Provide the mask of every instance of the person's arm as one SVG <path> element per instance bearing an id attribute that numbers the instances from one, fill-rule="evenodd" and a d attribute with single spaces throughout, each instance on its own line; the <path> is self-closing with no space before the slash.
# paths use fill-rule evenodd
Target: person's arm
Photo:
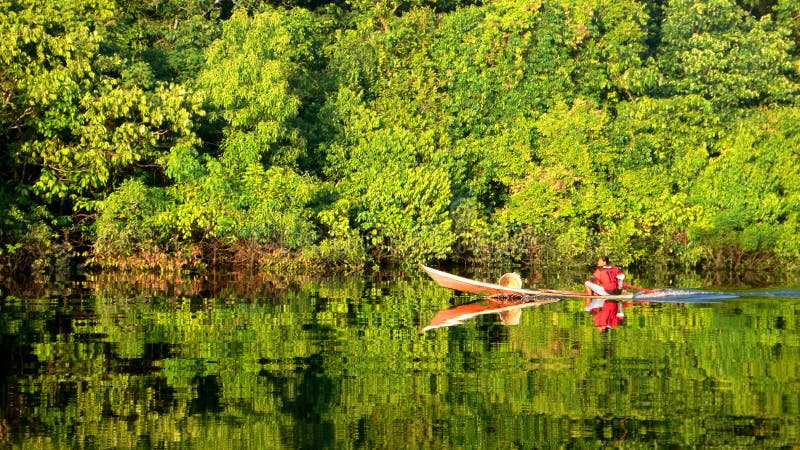
<path id="1" fill-rule="evenodd" d="M 623 281 L 623 287 L 640 291 L 647 293 L 650 293 L 657 292 L 657 290 L 650 289 L 641 287 L 627 283 L 627 282 Z"/>

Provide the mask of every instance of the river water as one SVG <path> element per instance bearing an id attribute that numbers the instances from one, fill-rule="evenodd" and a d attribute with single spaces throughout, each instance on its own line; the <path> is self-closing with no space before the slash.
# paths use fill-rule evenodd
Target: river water
<path id="1" fill-rule="evenodd" d="M 497 304 L 448 291 L 423 278 L 380 281 L 371 278 L 353 277 L 294 284 L 235 285 L 207 291 L 200 283 L 166 284 L 155 288 L 129 283 L 82 285 L 66 291 L 4 297 L 0 303 L 0 336 L 4 363 L 0 372 L 0 448 L 193 448 L 213 449 L 329 448 L 621 448 L 688 447 L 775 448 L 800 446 L 800 288 L 690 292 L 694 297 L 589 305 L 582 299 Z"/>

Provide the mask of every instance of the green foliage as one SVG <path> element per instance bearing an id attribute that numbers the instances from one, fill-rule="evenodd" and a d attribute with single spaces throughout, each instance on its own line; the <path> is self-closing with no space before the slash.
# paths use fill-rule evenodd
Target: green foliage
<path id="1" fill-rule="evenodd" d="M 362 270 L 368 260 L 365 246 L 357 230 L 350 227 L 348 202 L 345 200 L 335 203 L 318 214 L 318 220 L 322 228 L 327 230 L 325 237 L 307 252 L 308 257 L 322 266 L 337 267 L 349 272 L 357 272 Z"/>
<path id="2" fill-rule="evenodd" d="M 524 179 L 518 181 L 507 207 L 500 214 L 502 224 L 532 226 L 532 232 L 543 239 L 547 235 L 549 242 L 543 242 L 558 255 L 584 254 L 591 249 L 590 229 L 593 224 L 611 224 L 622 217 L 621 202 L 615 200 L 615 194 L 608 189 L 613 150 L 610 145 L 602 136 L 609 118 L 601 111 L 593 108 L 590 102 L 578 100 L 571 108 L 562 103 L 536 121 L 537 147 L 533 156 L 534 164 Z"/>
<path id="3" fill-rule="evenodd" d="M 337 180 L 337 190 L 341 198 L 338 202 L 347 202 L 352 212 L 355 226 L 365 237 L 368 247 L 379 260 L 388 257 L 394 260 L 413 263 L 427 257 L 441 258 L 447 254 L 453 240 L 448 213 L 451 197 L 450 180 L 447 172 L 433 163 L 419 164 L 434 147 L 432 137 L 426 133 L 420 135 L 396 126 L 383 127 L 371 121 L 375 114 L 358 106 L 358 99 L 344 89 L 339 98 L 341 102 L 349 102 L 351 114 L 339 119 L 348 125 L 344 135 L 357 137 L 356 141 L 331 148 L 329 152 L 329 176 Z"/>
<path id="4" fill-rule="evenodd" d="M 0 24 L 0 62 L 3 68 L 1 83 L 3 96 L 2 126 L 4 133 L 8 128 L 22 129 L 28 121 L 40 120 L 45 111 L 51 110 L 51 120 L 63 123 L 71 121 L 68 105 L 80 99 L 82 83 L 84 88 L 92 75 L 89 59 L 96 54 L 107 23 L 113 13 L 113 3 L 108 1 L 90 2 L 62 2 L 55 4 L 4 2 Z"/>
<path id="5" fill-rule="evenodd" d="M 649 18 L 646 9 L 646 2 L 635 1 L 574 1 L 562 2 L 570 15 L 569 21 L 573 36 L 571 44 L 575 49 L 573 58 L 577 62 L 573 75 L 578 91 L 582 95 L 602 101 L 612 102 L 631 98 L 635 84 L 634 80 L 639 77 L 644 64 L 642 59 L 645 49 L 647 34 L 646 25 Z"/>
<path id="6" fill-rule="evenodd" d="M 70 196 L 80 201 L 84 197 L 92 197 L 93 193 L 104 189 L 118 174 L 127 172 L 138 165 L 153 161 L 161 155 L 161 148 L 170 146 L 180 139 L 191 139 L 191 100 L 185 91 L 177 86 L 158 88 L 154 93 L 147 94 L 136 88 L 128 90 L 113 87 L 106 91 L 84 96 L 79 119 L 65 129 L 58 124 L 47 122 L 37 124 L 37 130 L 43 139 L 27 141 L 20 147 L 20 153 L 42 166 L 42 173 L 33 187 L 46 198 Z"/>
<path id="7" fill-rule="evenodd" d="M 459 138 L 472 134 L 482 135 L 501 123 L 514 119 L 514 115 L 526 115 L 545 110 L 560 98 L 572 96 L 575 89 L 570 77 L 576 63 L 570 56 L 569 42 L 573 39 L 563 10 L 557 5 L 549 3 L 541 6 L 520 2 L 495 2 L 480 8 L 466 8 L 444 17 L 437 31 L 430 58 L 437 63 L 437 75 L 442 81 L 442 89 L 446 94 L 440 107 L 452 116 L 450 126 L 456 128 L 450 132 Z"/>
<path id="8" fill-rule="evenodd" d="M 791 0 L 778 0 L 774 6 L 773 14 L 777 23 L 791 31 L 794 44 L 793 54 L 795 57 L 795 62 L 796 72 L 800 72 L 800 68 L 797 67 L 798 60 L 797 57 L 799 48 L 798 47 L 798 43 L 800 43 L 800 23 L 797 19 L 800 14 L 800 5 Z"/>
<path id="9" fill-rule="evenodd" d="M 125 182 L 102 202 L 99 215 L 95 223 L 95 254 L 100 258 L 115 259 L 133 256 L 135 251 L 153 245 L 167 246 L 173 239 L 172 230 L 170 226 L 169 213 L 170 200 L 161 189 L 147 186 L 139 180 L 132 179 Z"/>
<path id="10" fill-rule="evenodd" d="M 243 173 L 239 201 L 239 205 L 246 213 L 238 227 L 237 237 L 241 239 L 250 239 L 262 242 L 268 242 L 291 248 L 309 247 L 316 239 L 316 229 L 312 221 L 313 213 L 308 207 L 316 195 L 318 188 L 312 179 L 300 175 L 287 168 L 273 167 L 265 171 L 260 166 L 251 166 Z"/>
<path id="11" fill-rule="evenodd" d="M 797 265 L 792 195 L 797 173 L 775 174 L 796 155 L 776 157 L 780 163 L 746 161 L 748 132 L 756 146 L 768 138 L 753 132 L 756 118 L 776 124 L 769 148 L 794 145 L 791 121 L 780 118 L 798 104 L 797 9 L 792 2 L 672 2 L 556 0 L 537 2 L 498 0 L 486 2 L 269 2 L 91 1 L 5 2 L 0 10 L 0 157 L 3 161 L 0 210 L 9 226 L 0 235 L 6 249 L 29 248 L 23 236 L 34 229 L 80 241 L 88 238 L 103 264 L 147 253 L 215 255 L 263 264 L 274 255 L 288 255 L 320 268 L 329 264 L 356 267 L 365 263 L 449 259 L 479 264 L 575 267 L 602 251 L 626 266 L 661 261 L 668 270 L 721 266 L 744 255 L 767 267 L 778 257 Z M 753 187 L 743 190 L 728 181 L 743 170 L 756 172 Z"/>
<path id="12" fill-rule="evenodd" d="M 158 81 L 180 83 L 192 81 L 205 62 L 204 51 L 219 36 L 221 27 L 219 23 L 208 19 L 216 12 L 212 2 L 175 0 L 116 0 L 118 14 L 115 27 L 111 30 L 115 37 L 114 42 L 106 44 L 104 52 L 122 55 L 121 68 L 117 66 L 108 69 L 119 71 L 121 76 L 132 85 L 149 88 L 149 84 Z"/>
<path id="13" fill-rule="evenodd" d="M 315 241 L 316 233 L 312 220 L 313 213 L 307 206 L 315 195 L 316 188 L 310 179 L 299 175 L 286 168 L 274 167 L 266 171 L 256 165 L 251 166 L 238 176 L 233 175 L 217 162 L 211 161 L 198 179 L 166 189 L 146 186 L 139 181 L 127 182 L 100 204 L 101 213 L 96 223 L 96 241 L 99 253 L 109 252 L 126 256 L 154 244 L 167 251 L 181 240 L 217 240 L 229 245 L 239 241 L 248 241 L 296 249 L 309 246 Z"/>
<path id="14" fill-rule="evenodd" d="M 111 185 L 116 176 L 129 173 L 136 165 L 154 161 L 162 148 L 187 137 L 191 138 L 192 117 L 198 103 L 180 86 L 157 86 L 149 92 L 135 86 L 124 86 L 119 79 L 101 74 L 105 59 L 100 53 L 114 9 L 113 2 L 60 2 L 46 5 L 39 3 L 17 12 L 12 9 L 4 21 L 0 37 L 5 46 L 2 50 L 3 84 L 10 83 L 5 96 L 12 100 L 3 108 L 11 129 L 18 129 L 24 138 L 7 142 L 18 164 L 29 164 L 39 168 L 38 176 L 30 181 L 34 190 L 46 200 L 69 197 L 81 206 Z"/>
<path id="15" fill-rule="evenodd" d="M 105 201 L 97 229 L 100 245 L 122 246 L 129 253 L 154 245 L 168 251 L 176 245 L 163 245 L 166 239 L 177 242 L 210 242 L 230 248 L 240 243 L 262 247 L 295 249 L 308 248 L 316 241 L 317 232 L 312 220 L 314 213 L 307 207 L 319 189 L 310 178 L 297 174 L 292 168 L 303 151 L 303 144 L 291 122 L 297 115 L 299 100 L 290 93 L 289 78 L 301 70 L 297 61 L 308 55 L 299 37 L 310 32 L 310 18 L 302 12 L 285 21 L 275 11 L 249 16 L 239 11 L 225 23 L 222 38 L 209 49 L 208 68 L 200 74 L 198 82 L 211 107 L 211 121 L 218 117 L 224 121 L 222 147 L 223 152 L 219 157 L 199 152 L 195 142 L 188 140 L 176 142 L 168 154 L 161 156 L 158 160 L 173 183 L 169 186 L 147 188 L 140 183 L 134 185 L 135 189 L 121 188 Z M 117 203 L 139 205 L 140 194 L 168 200 L 168 205 L 146 221 L 155 211 L 143 205 L 130 213 L 119 213 Z M 154 238 L 111 241 L 104 238 L 115 233 L 126 234 L 127 227 Z"/>
<path id="16" fill-rule="evenodd" d="M 800 129 L 797 125 L 800 112 L 797 108 L 780 108 L 755 112 L 737 122 L 731 135 L 721 142 L 721 151 L 701 175 L 693 191 L 693 202 L 708 210 L 712 220 L 705 226 L 693 226 L 694 232 L 701 236 L 706 244 L 710 259 L 718 259 L 720 250 L 734 249 L 752 257 L 754 261 L 774 255 L 778 259 L 772 263 L 782 265 L 793 264 L 800 252 L 797 239 L 800 207 L 800 173 L 798 168 Z M 749 264 L 750 260 L 741 261 L 741 257 L 733 263 Z M 728 265 L 728 261 L 722 260 L 715 263 Z"/>
<path id="17" fill-rule="evenodd" d="M 664 55 L 659 59 L 661 68 L 674 92 L 680 94 L 699 94 L 719 107 L 730 108 L 763 104 L 779 104 L 792 103 L 798 92 L 797 85 L 791 80 L 797 73 L 788 53 L 793 43 L 788 39 L 789 31 L 775 22 L 768 16 L 757 19 L 749 15 L 731 0 L 717 0 L 709 2 L 686 1 L 670 2 L 666 9 L 662 30 Z"/>
<path id="18" fill-rule="evenodd" d="M 254 163 L 292 165 L 305 153 L 305 142 L 291 122 L 297 117 L 300 104 L 298 95 L 292 92 L 292 84 L 302 77 L 305 61 L 314 58 L 313 47 L 317 26 L 309 12 L 299 8 L 290 14 L 271 9 L 251 16 L 239 10 L 225 23 L 222 37 L 208 49 L 207 69 L 198 78 L 199 87 L 206 93 L 214 111 L 226 122 L 222 162 L 233 170 L 241 170 Z"/>
<path id="19" fill-rule="evenodd" d="M 451 221 L 448 215 L 450 200 L 449 180 L 447 174 L 434 166 L 419 166 L 410 168 L 387 168 L 367 174 L 361 173 L 358 182 L 362 190 L 360 201 L 362 205 L 355 218 L 355 222 L 365 235 L 368 245 L 380 260 L 386 254 L 394 261 L 410 264 L 430 259 L 443 258 L 449 254 L 454 237 L 451 231 Z"/>
<path id="20" fill-rule="evenodd" d="M 615 122 L 615 138 L 622 146 L 614 153 L 615 195 L 625 206 L 625 220 L 634 222 L 631 238 L 623 248 L 632 251 L 646 261 L 680 260 L 681 265 L 693 266 L 702 256 L 702 249 L 687 236 L 689 226 L 702 226 L 708 221 L 703 206 L 690 204 L 688 191 L 708 164 L 710 156 L 717 152 L 716 136 L 721 120 L 714 112 L 710 102 L 697 96 L 686 96 L 672 99 L 641 99 L 634 103 L 621 104 Z"/>
<path id="21" fill-rule="evenodd" d="M 24 275 L 40 281 L 44 279 L 43 275 L 47 275 L 48 266 L 51 257 L 59 256 L 63 257 L 72 252 L 72 248 L 60 241 L 60 237 L 50 226 L 54 221 L 52 216 L 44 207 L 36 207 L 31 212 L 16 205 L 3 203 L 0 206 L 1 221 L 0 240 L 0 281 L 7 282 L 16 276 Z"/>

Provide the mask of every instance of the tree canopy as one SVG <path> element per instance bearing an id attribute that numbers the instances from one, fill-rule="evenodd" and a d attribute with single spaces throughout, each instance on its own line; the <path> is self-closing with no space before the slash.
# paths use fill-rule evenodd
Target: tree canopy
<path id="1" fill-rule="evenodd" d="M 800 268 L 798 231 L 800 76 L 798 9 L 793 2 L 675 1 L 496 0 L 484 2 L 157 2 L 0 0 L 0 157 L 3 161 L 0 188 L 0 266 L 5 271 L 37 269 L 57 252 L 80 252 L 98 267 L 156 268 L 198 268 L 224 261 L 263 267 L 280 260 L 310 268 L 348 268 L 438 260 L 484 264 L 527 264 L 541 268 L 590 260 L 601 251 L 623 264 L 658 265 L 675 269 Z"/>

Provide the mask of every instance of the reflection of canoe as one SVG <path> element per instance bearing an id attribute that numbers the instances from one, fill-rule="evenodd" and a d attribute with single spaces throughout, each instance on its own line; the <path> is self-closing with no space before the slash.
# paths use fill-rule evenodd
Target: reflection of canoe
<path id="1" fill-rule="evenodd" d="M 552 297 L 531 301 L 504 301 L 492 298 L 483 299 L 475 302 L 459 305 L 448 309 L 440 310 L 433 318 L 428 325 L 419 329 L 420 333 L 436 328 L 453 326 L 461 324 L 466 320 L 482 315 L 497 313 L 504 325 L 518 325 L 522 309 L 560 301 L 563 299 Z"/>
<path id="2" fill-rule="evenodd" d="M 481 295 L 488 297 L 533 297 L 542 296 L 572 298 L 578 297 L 583 298 L 590 297 L 585 292 L 550 290 L 539 290 L 509 287 L 498 284 L 482 282 L 459 276 L 435 269 L 419 264 L 420 268 L 426 272 L 432 279 L 440 285 L 447 288 L 458 291 Z M 606 299 L 630 299 L 633 295 L 625 294 L 626 295 L 606 296 L 602 297 Z"/>

